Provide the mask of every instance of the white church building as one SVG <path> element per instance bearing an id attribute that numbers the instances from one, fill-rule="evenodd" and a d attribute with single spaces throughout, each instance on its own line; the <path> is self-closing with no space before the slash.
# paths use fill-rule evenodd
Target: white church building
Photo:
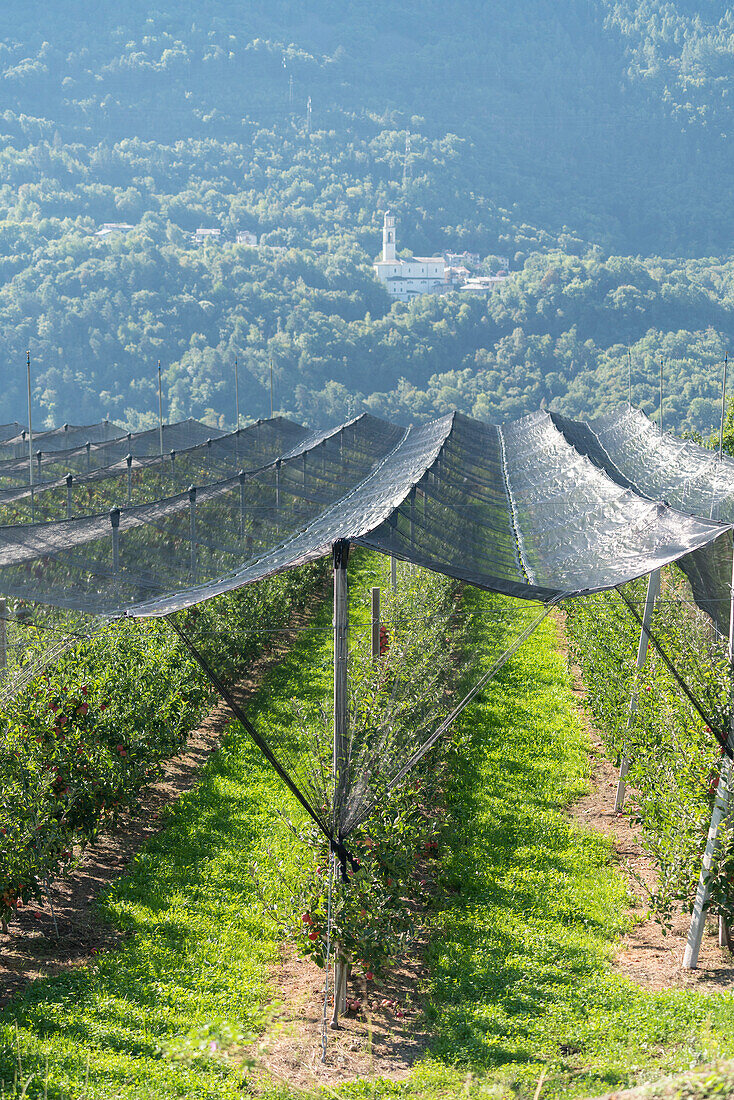
<path id="1" fill-rule="evenodd" d="M 396 259 L 396 241 L 395 216 L 388 210 L 384 217 L 382 259 L 374 264 L 374 270 L 377 278 L 385 284 L 390 295 L 399 301 L 408 301 L 419 295 L 445 293 L 449 288 L 447 284 L 446 264 L 443 256 L 423 257 L 414 257 L 408 260 Z"/>

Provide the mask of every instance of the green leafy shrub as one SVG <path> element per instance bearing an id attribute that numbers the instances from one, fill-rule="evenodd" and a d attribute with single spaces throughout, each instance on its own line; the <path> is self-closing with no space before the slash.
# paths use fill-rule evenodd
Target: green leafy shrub
<path id="1" fill-rule="evenodd" d="M 40 896 L 44 879 L 69 866 L 101 828 L 134 803 L 141 786 L 157 776 L 161 762 L 177 752 L 210 703 L 212 693 L 195 663 L 163 621 L 115 622 L 59 660 L 9 704 L 0 719 L 0 920 L 7 921 L 17 906 Z M 181 616 L 184 626 L 223 679 L 231 679 L 285 627 L 323 580 L 323 564 L 319 563 L 265 581 L 212 601 Z"/>
<path id="2" fill-rule="evenodd" d="M 651 624 L 654 636 L 700 704 L 706 719 L 696 711 L 651 643 L 643 670 L 636 676 L 635 663 L 640 627 L 614 592 L 568 603 L 567 622 L 572 651 L 581 668 L 594 721 L 613 758 L 629 760 L 627 809 L 639 823 L 641 841 L 657 867 L 658 884 L 649 897 L 652 910 L 665 925 L 676 906 L 692 906 L 711 814 L 721 750 L 711 730 L 728 731 L 730 719 L 730 674 L 724 640 L 717 637 L 708 619 L 693 606 L 683 576 L 673 568 L 664 571 L 662 596 Z M 713 912 L 734 913 L 733 876 L 722 870 L 715 873 L 710 905 Z M 645 582 L 636 582 L 625 589 L 638 608 L 644 600 Z M 630 702 L 634 693 L 638 702 L 635 716 L 630 721 Z M 726 845 L 722 847 L 721 861 L 732 862 Z"/>

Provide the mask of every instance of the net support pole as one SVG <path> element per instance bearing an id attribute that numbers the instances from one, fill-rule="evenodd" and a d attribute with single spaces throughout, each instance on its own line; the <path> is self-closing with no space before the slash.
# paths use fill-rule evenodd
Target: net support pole
<path id="1" fill-rule="evenodd" d="M 333 834 L 339 839 L 339 810 L 341 799 L 342 773 L 345 766 L 348 730 L 348 657 L 349 635 L 348 586 L 347 566 L 349 551 L 349 541 L 340 540 L 333 545 L 333 652 L 334 656 L 333 707 L 334 730 L 333 753 L 334 808 Z M 347 962 L 339 956 L 339 948 L 337 945 L 336 956 L 333 1011 L 330 1027 L 336 1030 L 339 1026 L 339 1014 L 345 1009 Z"/>
<path id="2" fill-rule="evenodd" d="M 239 382 L 238 357 L 235 356 L 234 370 L 235 380 L 235 395 L 236 417 L 236 431 L 239 436 L 240 426 L 240 416 L 239 393 Z M 236 438 L 236 446 L 237 444 L 237 436 Z"/>
<path id="3" fill-rule="evenodd" d="M 31 500 L 31 512 L 32 522 L 35 518 L 34 483 L 33 452 L 32 408 L 31 366 L 30 359 L 30 350 L 27 353 L 27 391 L 28 413 L 28 437 L 29 449 L 28 453 L 29 463 L 29 481 Z"/>
<path id="4" fill-rule="evenodd" d="M 240 538 L 243 538 L 245 531 L 246 509 L 246 497 L 245 486 L 246 476 L 245 472 L 241 470 L 238 475 L 239 483 L 239 498 L 240 504 L 239 527 Z"/>
<path id="5" fill-rule="evenodd" d="M 7 603 L 5 598 L 0 598 L 0 669 L 7 669 Z"/>
<path id="6" fill-rule="evenodd" d="M 131 453 L 126 456 L 127 476 L 127 501 L 130 505 L 132 501 L 132 463 L 133 457 Z"/>
<path id="7" fill-rule="evenodd" d="M 373 660 L 377 660 L 380 655 L 380 587 L 371 587 L 371 655 Z"/>
<path id="8" fill-rule="evenodd" d="M 119 536 L 120 508 L 114 507 L 109 514 L 112 531 L 112 570 L 116 575 L 119 571 Z"/>
<path id="9" fill-rule="evenodd" d="M 647 591 L 636 661 L 636 677 L 630 702 L 627 726 L 628 732 L 633 726 L 638 704 L 638 689 L 637 678 L 646 660 L 649 643 L 649 630 L 656 603 L 660 590 L 660 569 L 655 569 L 649 575 Z M 629 768 L 629 759 L 625 752 L 622 758 L 619 771 L 614 808 L 615 813 L 620 813 L 623 807 L 626 791 L 626 778 Z"/>
<path id="10" fill-rule="evenodd" d="M 397 594 L 397 558 L 392 554 L 390 559 L 391 567 L 391 584 L 393 595 Z"/>
<path id="11" fill-rule="evenodd" d="M 66 477 L 66 518 L 71 519 L 73 515 L 73 475 L 69 472 Z"/>
<path id="12" fill-rule="evenodd" d="M 729 756 L 723 754 L 721 763 L 714 805 L 695 900 L 693 913 L 683 960 L 683 969 L 696 969 L 705 928 L 707 904 L 710 886 L 710 873 L 718 845 L 720 827 L 729 807 L 732 761 Z M 732 563 L 732 581 L 730 589 L 730 615 L 728 652 L 731 674 L 734 679 L 734 553 Z M 734 732 L 734 716 L 731 723 Z"/>
<path id="13" fill-rule="evenodd" d="M 726 386 L 727 382 L 728 352 L 724 360 L 722 384 L 721 415 L 718 454 L 719 461 L 721 461 L 723 456 L 723 442 L 725 421 L 726 405 Z"/>
<path id="14" fill-rule="evenodd" d="M 190 486 L 188 492 L 189 499 L 190 543 L 190 565 L 192 582 L 196 584 L 197 576 L 197 558 L 196 535 L 196 496 L 197 492 L 196 487 Z"/>
<path id="15" fill-rule="evenodd" d="M 159 446 L 161 459 L 163 456 L 164 443 L 163 436 L 163 425 L 162 402 L 162 383 L 161 364 L 159 359 L 158 362 L 158 401 L 159 423 Z"/>

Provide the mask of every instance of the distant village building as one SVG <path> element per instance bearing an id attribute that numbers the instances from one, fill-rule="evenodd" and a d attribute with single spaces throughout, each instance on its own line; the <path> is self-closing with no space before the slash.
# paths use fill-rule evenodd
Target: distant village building
<path id="1" fill-rule="evenodd" d="M 236 243 L 247 245 L 251 247 L 256 247 L 258 243 L 257 233 L 247 230 L 238 230 L 236 234 Z"/>
<path id="2" fill-rule="evenodd" d="M 461 253 L 451 252 L 444 252 L 444 259 L 448 267 L 473 267 L 478 265 L 480 257 L 478 253 L 465 251 Z"/>
<path id="3" fill-rule="evenodd" d="M 198 228 L 192 236 L 192 239 L 195 244 L 200 245 L 204 244 L 208 239 L 219 243 L 221 239 L 221 229 L 217 228 Z"/>
<path id="4" fill-rule="evenodd" d="M 126 233 L 134 229 L 134 225 L 126 223 L 103 223 L 95 234 L 96 238 L 103 238 L 110 235 Z"/>
<path id="5" fill-rule="evenodd" d="M 489 276 L 471 276 L 464 281 L 460 288 L 463 293 L 471 293 L 477 295 L 486 296 L 494 292 L 508 277 L 507 273 Z"/>
<path id="6" fill-rule="evenodd" d="M 446 252 L 442 256 L 418 257 L 402 260 L 397 258 L 395 216 L 388 210 L 384 217 L 382 258 L 374 264 L 374 271 L 377 278 L 384 283 L 391 297 L 400 301 L 408 301 L 420 295 L 431 294 L 445 294 L 455 291 L 488 296 L 508 277 L 506 271 L 497 275 L 483 276 L 473 274 L 471 270 L 479 265 L 479 254 L 471 252 Z"/>
<path id="7" fill-rule="evenodd" d="M 389 294 L 394 298 L 401 301 L 407 301 L 419 295 L 445 293 L 447 289 L 446 280 L 446 265 L 443 256 L 423 257 L 414 257 L 408 260 L 401 260 L 396 258 L 396 241 L 395 216 L 388 210 L 384 216 L 382 260 L 374 264 L 374 270 L 378 279 L 385 283 Z"/>

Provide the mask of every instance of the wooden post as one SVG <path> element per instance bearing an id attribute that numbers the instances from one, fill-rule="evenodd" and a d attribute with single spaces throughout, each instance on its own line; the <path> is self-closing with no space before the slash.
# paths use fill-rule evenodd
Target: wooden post
<path id="1" fill-rule="evenodd" d="M 718 845 L 718 834 L 721 823 L 726 814 L 729 804 L 732 761 L 728 756 L 723 756 L 720 769 L 714 805 L 706 845 L 683 962 L 683 969 L 696 969 L 706 922 L 706 905 L 708 900 L 710 872 Z M 734 552 L 732 566 L 732 582 L 730 590 L 730 615 L 728 653 L 730 667 L 734 677 Z M 734 734 L 734 720 L 730 731 Z"/>
<path id="2" fill-rule="evenodd" d="M 636 661 L 636 680 L 646 660 L 649 640 L 649 630 L 655 606 L 660 590 L 660 569 L 655 569 L 649 575 L 648 584 L 642 624 Z M 626 778 L 629 768 L 629 760 L 627 756 L 623 755 L 620 766 L 614 809 L 616 813 L 620 813 L 624 803 L 626 788 Z M 637 682 L 635 681 L 631 698 L 627 726 L 628 731 L 632 728 L 637 709 L 639 696 Z"/>
<path id="3" fill-rule="evenodd" d="M 130 505 L 132 501 L 132 465 L 133 457 L 131 453 L 126 456 L 127 474 L 127 501 Z"/>
<path id="4" fill-rule="evenodd" d="M 334 834 L 339 840 L 339 812 L 342 794 L 343 770 L 345 765 L 348 730 L 348 666 L 349 624 L 347 565 L 349 552 L 349 540 L 340 540 L 333 545 L 333 573 L 334 595 L 333 623 L 334 655 L 333 706 L 334 731 L 333 750 L 334 807 L 333 826 Z M 339 1026 L 339 1013 L 343 1010 L 346 994 L 346 961 L 337 961 L 335 969 L 334 1006 L 330 1027 L 336 1030 Z M 337 944 L 336 951 L 337 960 L 339 948 Z"/>
<path id="5" fill-rule="evenodd" d="M 0 669 L 7 669 L 7 603 L 5 598 L 0 598 Z"/>
<path id="6" fill-rule="evenodd" d="M 397 594 L 397 560 L 395 556 L 391 556 L 391 585 L 393 594 Z"/>
<path id="7" fill-rule="evenodd" d="M 374 661 L 380 657 L 380 587 L 371 587 L 371 655 Z"/>
<path id="8" fill-rule="evenodd" d="M 66 486 L 67 490 L 66 503 L 66 518 L 71 520 L 73 513 L 73 498 L 72 494 L 73 486 L 73 475 L 69 472 L 66 477 Z"/>

